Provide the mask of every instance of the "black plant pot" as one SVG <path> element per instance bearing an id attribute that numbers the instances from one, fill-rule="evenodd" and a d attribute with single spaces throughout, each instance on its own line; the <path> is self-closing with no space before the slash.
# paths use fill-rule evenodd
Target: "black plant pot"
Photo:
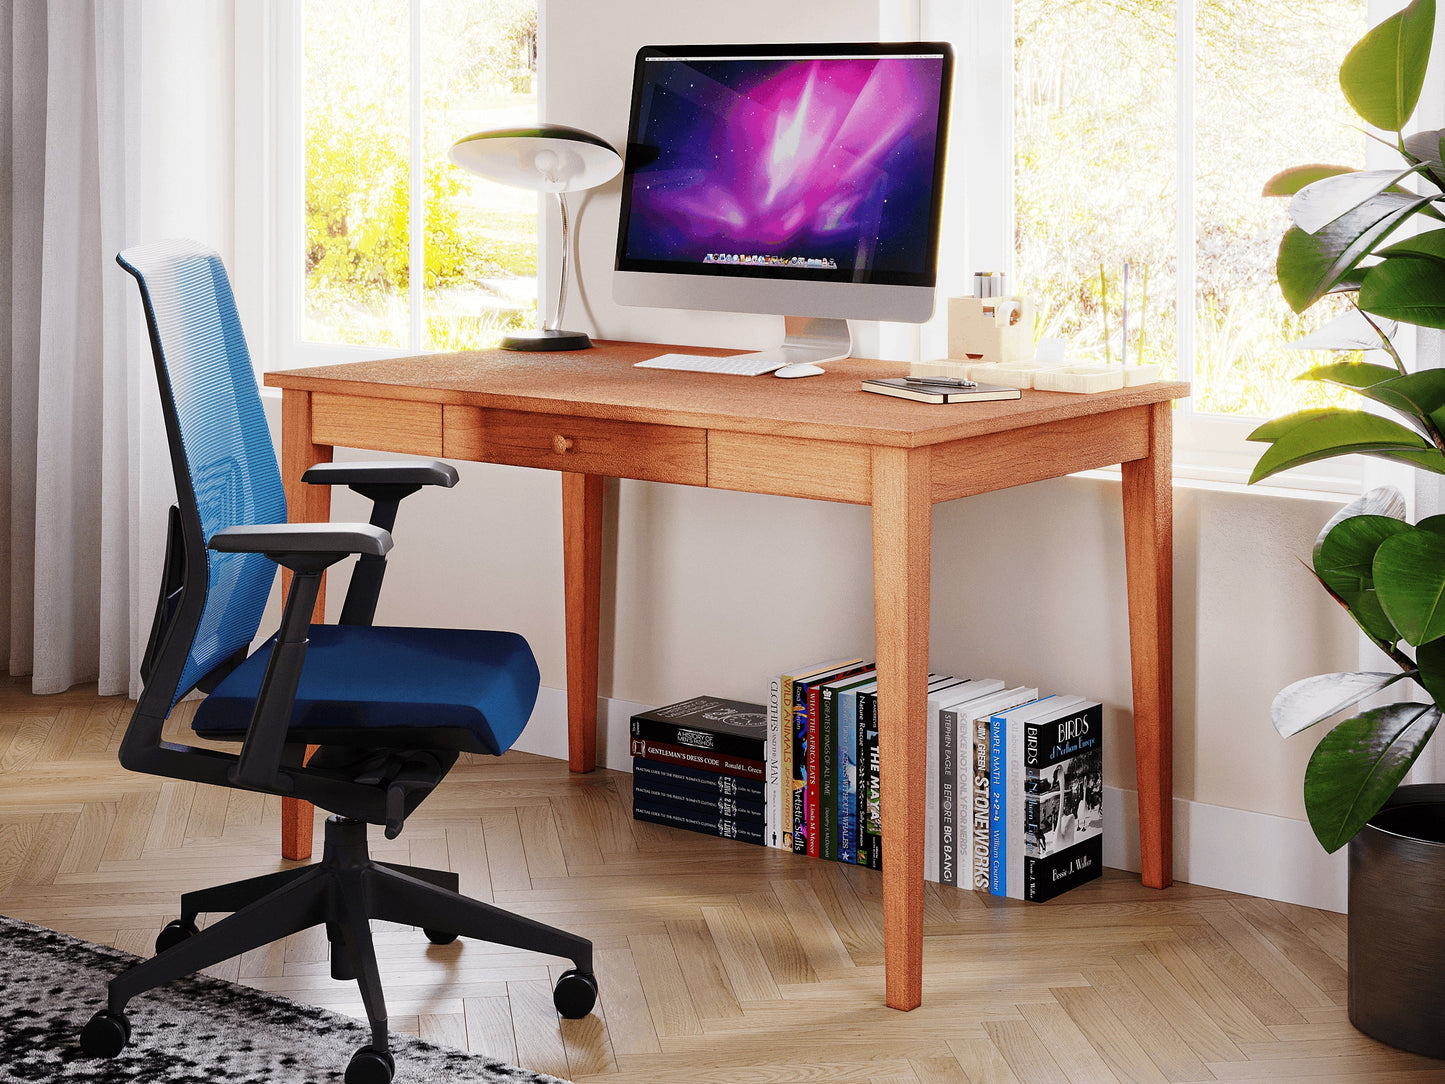
<path id="1" fill-rule="evenodd" d="M 1445 1058 L 1445 784 L 1404 786 L 1349 844 L 1348 1005 L 1350 1022 L 1360 1031 L 1390 1046 L 1431 1057 Z"/>

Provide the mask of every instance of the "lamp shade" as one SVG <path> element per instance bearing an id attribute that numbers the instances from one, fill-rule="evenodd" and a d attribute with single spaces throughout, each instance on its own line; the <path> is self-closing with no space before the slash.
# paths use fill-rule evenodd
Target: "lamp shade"
<path id="1" fill-rule="evenodd" d="M 483 177 L 512 186 L 544 192 L 559 193 L 589 189 L 608 181 L 620 171 L 623 162 L 617 151 L 604 140 L 588 132 L 562 125 L 539 125 L 534 127 L 491 130 L 472 134 L 456 141 L 448 155 L 453 163 Z"/>

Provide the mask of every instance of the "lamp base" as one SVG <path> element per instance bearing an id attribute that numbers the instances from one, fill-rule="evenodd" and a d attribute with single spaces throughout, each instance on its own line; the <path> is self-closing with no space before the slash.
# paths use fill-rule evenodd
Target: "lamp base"
<path id="1" fill-rule="evenodd" d="M 503 338 L 500 345 L 502 349 L 524 351 L 544 352 L 589 349 L 593 344 L 586 333 L 561 330 L 533 330 L 509 334 Z"/>

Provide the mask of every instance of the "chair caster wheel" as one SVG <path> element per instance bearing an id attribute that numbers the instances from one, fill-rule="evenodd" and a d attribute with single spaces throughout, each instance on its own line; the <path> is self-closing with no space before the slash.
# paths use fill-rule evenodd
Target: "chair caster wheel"
<path id="1" fill-rule="evenodd" d="M 128 1043 L 131 1031 L 126 1015 L 103 1009 L 93 1015 L 81 1032 L 80 1043 L 83 1052 L 90 1057 L 110 1059 L 118 1055 Z"/>
<path id="2" fill-rule="evenodd" d="M 195 922 L 190 919 L 183 918 L 170 921 L 160 932 L 155 943 L 155 952 L 159 954 L 164 952 L 185 940 L 197 934 L 199 930 Z"/>
<path id="3" fill-rule="evenodd" d="M 379 1051 L 368 1045 L 357 1050 L 348 1064 L 344 1077 L 344 1084 L 390 1084 L 394 1075 L 395 1065 L 393 1057 L 389 1052 Z"/>
<path id="4" fill-rule="evenodd" d="M 446 945 L 455 942 L 458 938 L 458 934 L 431 929 L 424 929 L 423 932 L 427 938 L 432 944 L 439 945 Z"/>
<path id="5" fill-rule="evenodd" d="M 594 976 L 576 969 L 568 969 L 558 980 L 554 989 L 554 1005 L 559 1014 L 566 1019 L 581 1019 L 591 1012 L 597 999 L 598 987 Z"/>

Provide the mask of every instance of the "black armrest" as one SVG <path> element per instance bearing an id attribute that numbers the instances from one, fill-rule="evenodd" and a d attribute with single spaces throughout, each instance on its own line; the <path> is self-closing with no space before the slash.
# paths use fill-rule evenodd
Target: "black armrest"
<path id="1" fill-rule="evenodd" d="M 310 484 L 345 485 L 373 502 L 370 524 L 389 532 L 394 528 L 400 501 L 428 484 L 451 488 L 458 481 L 458 473 L 451 464 L 435 460 L 318 463 L 303 473 L 303 481 Z M 373 620 L 385 572 L 384 555 L 363 554 L 353 571 L 340 619 L 340 624 L 369 625 Z"/>
<path id="2" fill-rule="evenodd" d="M 415 486 L 436 485 L 451 488 L 458 480 L 458 473 L 453 465 L 435 460 L 403 461 L 332 462 L 316 464 L 303 474 L 302 480 L 308 484 L 357 486 L 382 484 Z"/>
<path id="3" fill-rule="evenodd" d="M 287 555 L 313 555 L 336 554 L 338 560 L 345 555 L 356 554 L 384 557 L 393 546 L 390 532 L 368 524 L 353 523 L 301 524 L 287 523 L 234 526 L 217 531 L 210 539 L 207 547 L 218 552 L 264 553 L 277 558 Z"/>

